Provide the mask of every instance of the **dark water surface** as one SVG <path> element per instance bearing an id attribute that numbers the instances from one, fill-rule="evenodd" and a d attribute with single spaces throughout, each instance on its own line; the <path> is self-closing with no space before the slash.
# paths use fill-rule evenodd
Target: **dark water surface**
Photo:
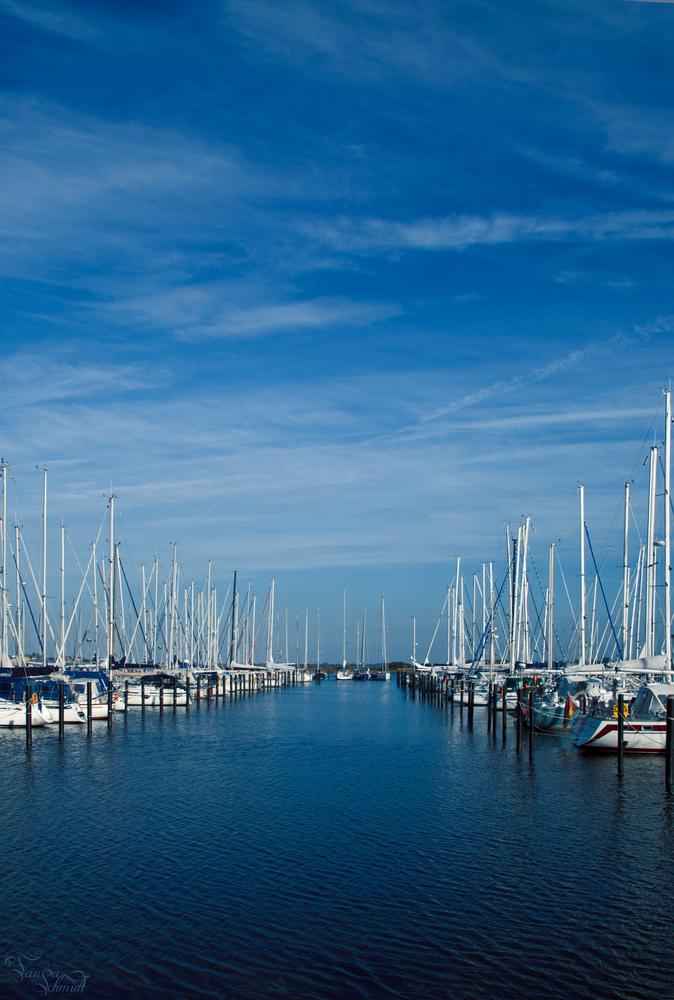
<path id="1" fill-rule="evenodd" d="M 56 976 L 80 970 L 87 978 L 82 995 L 92 998 L 233 998 L 525 998 L 673 998 L 674 802 L 665 794 L 663 758 L 627 758 L 625 777 L 618 782 L 614 757 L 585 757 L 561 739 L 537 736 L 535 764 L 515 749 L 515 729 L 510 723 L 506 746 L 487 735 L 486 710 L 476 710 L 472 733 L 462 715 L 413 701 L 391 684 L 360 684 L 329 681 L 181 711 L 116 717 L 111 732 L 100 722 L 91 737 L 71 726 L 60 746 L 55 729 L 35 733 L 31 756 L 26 756 L 24 733 L 0 731 L 3 857 L 0 906 L 4 967 L 0 969 L 1 997 L 34 997 L 78 981 Z"/>

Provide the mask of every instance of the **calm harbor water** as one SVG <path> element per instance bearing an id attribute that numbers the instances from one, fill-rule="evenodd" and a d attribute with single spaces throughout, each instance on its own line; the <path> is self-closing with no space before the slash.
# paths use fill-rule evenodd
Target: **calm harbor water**
<path id="1" fill-rule="evenodd" d="M 327 682 L 166 714 L 133 712 L 96 727 L 92 736 L 70 726 L 61 745 L 54 730 L 36 733 L 28 756 L 23 733 L 0 731 L 4 844 L 0 907 L 5 965 L 0 971 L 0 996 L 14 999 L 46 994 L 48 987 L 84 982 L 82 995 L 92 998 L 233 998 L 505 998 L 668 998 L 673 996 L 674 802 L 665 794 L 663 758 L 626 759 L 626 776 L 618 782 L 614 757 L 584 757 L 562 739 L 537 736 L 535 763 L 516 751 L 512 724 L 505 744 L 487 734 L 486 711 L 476 709 L 472 732 L 456 706 L 453 714 L 409 698 L 394 685 Z"/>

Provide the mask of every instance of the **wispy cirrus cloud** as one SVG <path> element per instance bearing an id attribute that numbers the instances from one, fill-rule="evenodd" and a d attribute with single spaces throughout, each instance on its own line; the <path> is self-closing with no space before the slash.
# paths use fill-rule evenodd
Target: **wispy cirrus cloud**
<path id="1" fill-rule="evenodd" d="M 585 241 L 674 239 L 674 210 L 642 210 L 608 213 L 577 218 L 499 213 L 489 216 L 467 215 L 452 215 L 439 218 L 427 218 L 404 222 L 373 218 L 358 220 L 343 218 L 316 230 L 316 235 L 338 250 L 360 254 L 390 250 L 463 250 L 475 245 L 491 245 L 524 242 L 555 241 L 576 239 Z"/>
<path id="2" fill-rule="evenodd" d="M 50 349 L 38 355 L 31 350 L 12 354 L 0 361 L 0 379 L 5 386 L 11 386 L 11 393 L 0 394 L 0 409 L 16 411 L 19 407 L 32 407 L 52 402 L 66 402 L 147 389 L 161 381 L 160 369 L 154 367 L 152 371 L 141 363 L 106 364 L 83 360 L 76 349 L 61 348 L 56 350 Z"/>
<path id="3" fill-rule="evenodd" d="M 65 35 L 83 41 L 87 41 L 100 34 L 97 29 L 69 13 L 56 13 L 12 0 L 0 0 L 0 12 L 33 24 L 47 31 Z"/>
<path id="4" fill-rule="evenodd" d="M 261 302 L 247 289 L 219 282 L 178 286 L 164 291 L 117 302 L 107 307 L 106 311 L 119 319 L 140 323 L 149 328 L 169 330 L 184 340 L 198 340 L 224 338 L 251 338 L 295 330 L 317 330 L 339 326 L 362 327 L 399 315 L 402 308 L 394 303 L 356 301 L 341 296 L 289 301 L 273 301 Z"/>

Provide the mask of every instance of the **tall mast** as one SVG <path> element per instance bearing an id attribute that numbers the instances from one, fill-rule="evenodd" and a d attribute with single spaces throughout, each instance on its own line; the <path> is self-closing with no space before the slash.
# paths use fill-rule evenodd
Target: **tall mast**
<path id="1" fill-rule="evenodd" d="M 520 527 L 517 532 L 517 538 L 513 537 L 513 569 L 512 584 L 510 598 L 510 672 L 514 673 L 517 660 L 517 601 L 520 559 L 519 547 L 518 544 L 522 530 Z"/>
<path id="2" fill-rule="evenodd" d="M 306 672 L 308 665 L 308 606 L 305 606 L 305 632 L 304 655 L 304 669 Z"/>
<path id="3" fill-rule="evenodd" d="M 656 566 L 655 531 L 655 516 L 656 482 L 658 450 L 657 446 L 651 447 L 650 464 L 648 524 L 646 608 L 646 632 L 645 653 L 646 657 L 654 655 L 654 622 L 655 600 Z"/>
<path id="4" fill-rule="evenodd" d="M 630 491 L 629 483 L 625 482 L 624 518 L 623 568 L 623 603 L 622 626 L 623 660 L 629 659 L 628 639 L 629 623 L 629 551 L 628 547 L 629 529 Z"/>
<path id="5" fill-rule="evenodd" d="M 385 618 L 384 593 L 382 591 L 382 662 L 383 670 L 386 671 L 387 665 L 386 633 Z"/>
<path id="6" fill-rule="evenodd" d="M 344 670 L 346 667 L 346 592 L 344 588 L 343 597 L 343 657 L 342 666 Z"/>
<path id="7" fill-rule="evenodd" d="M 553 624 L 554 594 L 554 562 L 555 544 L 553 541 L 550 546 L 549 576 L 548 599 L 548 669 L 551 674 L 553 666 L 553 635 L 554 637 Z"/>
<path id="8" fill-rule="evenodd" d="M 253 595 L 252 610 L 252 621 L 250 649 L 249 660 L 250 664 L 254 665 L 255 652 L 256 624 L 256 611 L 257 597 Z"/>
<path id="9" fill-rule="evenodd" d="M 320 667 L 320 607 L 317 607 L 317 665 L 316 670 L 318 674 Z"/>
<path id="10" fill-rule="evenodd" d="M 413 650 L 412 661 L 413 667 L 416 663 L 416 620 L 415 616 L 412 616 L 413 630 Z"/>
<path id="11" fill-rule="evenodd" d="M 493 670 L 494 664 L 494 595 L 493 572 L 493 563 L 490 562 L 490 605 L 491 609 L 490 628 L 490 682 L 492 679 Z M 509 550 L 507 550 L 507 555 L 509 555 Z"/>
<path id="12" fill-rule="evenodd" d="M 21 585 L 19 555 L 19 526 L 15 523 L 15 542 L 16 564 L 16 626 L 17 648 L 17 653 L 23 660 L 23 644 L 21 622 L 21 607 L 22 603 L 21 596 Z"/>
<path id="13" fill-rule="evenodd" d="M 366 641 L 366 622 L 367 608 L 365 605 L 364 607 L 363 628 L 361 644 L 361 667 L 365 667 Z"/>
<path id="14" fill-rule="evenodd" d="M 665 469 L 664 473 L 665 535 L 665 579 L 664 583 L 665 595 L 665 607 L 664 611 L 665 623 L 665 651 L 667 662 L 667 668 L 671 675 L 672 666 L 671 661 L 671 546 L 670 536 L 671 530 L 671 498 L 670 489 L 671 467 L 671 429 L 672 423 L 671 400 L 671 393 L 669 389 L 665 391 L 665 417 L 666 421 L 665 432 Z"/>
<path id="15" fill-rule="evenodd" d="M 176 570 L 177 564 L 176 557 L 178 544 L 174 543 L 174 548 L 172 564 L 171 583 L 171 590 L 169 608 L 170 619 L 169 624 L 169 637 L 167 647 L 167 669 L 171 669 L 173 665 L 173 654 L 175 635 L 174 629 L 175 625 L 176 582 Z"/>
<path id="16" fill-rule="evenodd" d="M 486 577 L 486 563 L 482 562 L 482 634 L 485 638 L 483 641 L 482 662 L 486 664 L 486 648 L 487 612 L 487 600 Z"/>
<path id="17" fill-rule="evenodd" d="M 157 654 L 157 629 L 158 607 L 158 560 L 156 555 L 155 557 L 154 565 L 155 579 L 154 606 L 153 613 L 153 648 L 152 661 L 153 665 L 156 664 Z"/>
<path id="18" fill-rule="evenodd" d="M 580 633 L 579 665 L 584 665 L 586 661 L 586 599 L 585 576 L 585 524 L 584 501 L 584 486 L 581 484 L 579 488 L 580 496 L 580 556 L 581 578 L 581 600 Z"/>
<path id="19" fill-rule="evenodd" d="M 236 646 L 237 622 L 236 620 L 238 611 L 237 602 L 237 591 L 236 586 L 237 570 L 234 571 L 233 589 L 231 613 L 231 625 L 230 648 L 230 666 L 233 665 L 236 659 Z"/>
<path id="20" fill-rule="evenodd" d="M 267 667 L 273 664 L 273 627 L 274 605 L 274 593 L 275 583 L 272 579 L 270 588 L 267 631 L 267 639 L 266 662 Z"/>
<path id="21" fill-rule="evenodd" d="M 42 589 L 42 640 L 43 666 L 46 670 L 47 662 L 47 621 L 46 598 L 47 548 L 46 544 L 47 532 L 46 514 L 47 510 L 47 469 L 44 470 L 43 493 L 43 544 Z"/>
<path id="22" fill-rule="evenodd" d="M 457 664 L 457 641 L 459 605 L 460 568 L 461 559 L 457 557 L 456 583 L 454 590 L 453 630 L 452 664 Z"/>
<path id="23" fill-rule="evenodd" d="M 109 556 L 110 564 L 109 603 L 108 644 L 108 668 L 109 674 L 112 669 L 112 663 L 114 652 L 114 602 L 113 598 L 114 594 L 115 577 L 114 529 L 114 496 L 110 496 L 110 517 L 109 540 L 110 552 Z"/>
<path id="24" fill-rule="evenodd" d="M 6 559 L 7 543 L 7 533 L 6 529 L 7 519 L 7 465 L 3 461 L 2 466 L 3 496 L 2 519 L 2 586 L 3 590 L 2 605 L 2 647 L 1 664 L 4 668 L 8 663 L 9 647 L 8 636 L 7 609 L 8 608 L 7 593 Z"/>
<path id="25" fill-rule="evenodd" d="M 62 520 L 61 531 L 61 619 L 60 648 L 57 667 L 65 668 L 65 528 Z"/>

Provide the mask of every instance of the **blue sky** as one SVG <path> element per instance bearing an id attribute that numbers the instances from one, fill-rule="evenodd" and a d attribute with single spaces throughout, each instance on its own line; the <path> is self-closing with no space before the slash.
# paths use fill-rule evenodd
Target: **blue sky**
<path id="1" fill-rule="evenodd" d="M 558 540 L 572 581 L 577 567 L 577 484 L 586 484 L 588 522 L 605 544 L 625 477 L 640 469 L 649 426 L 674 368 L 672 282 L 674 125 L 672 75 L 674 4 L 625 0 L 530 2 L 297 2 L 28 3 L 0 0 L 0 305 L 2 313 L 2 438 L 26 522 L 40 515 L 40 467 L 49 467 L 52 538 L 62 517 L 82 553 L 96 533 L 111 482 L 139 563 L 179 542 L 184 577 L 203 581 L 208 557 L 225 587 L 234 568 L 263 596 L 274 574 L 280 606 L 291 614 L 321 605 L 327 656 L 340 657 L 342 588 L 347 587 L 350 621 L 387 592 L 390 656 L 408 656 L 410 615 L 431 632 L 459 553 L 469 570 L 496 556 L 505 525 L 531 514 L 541 557 Z"/>

